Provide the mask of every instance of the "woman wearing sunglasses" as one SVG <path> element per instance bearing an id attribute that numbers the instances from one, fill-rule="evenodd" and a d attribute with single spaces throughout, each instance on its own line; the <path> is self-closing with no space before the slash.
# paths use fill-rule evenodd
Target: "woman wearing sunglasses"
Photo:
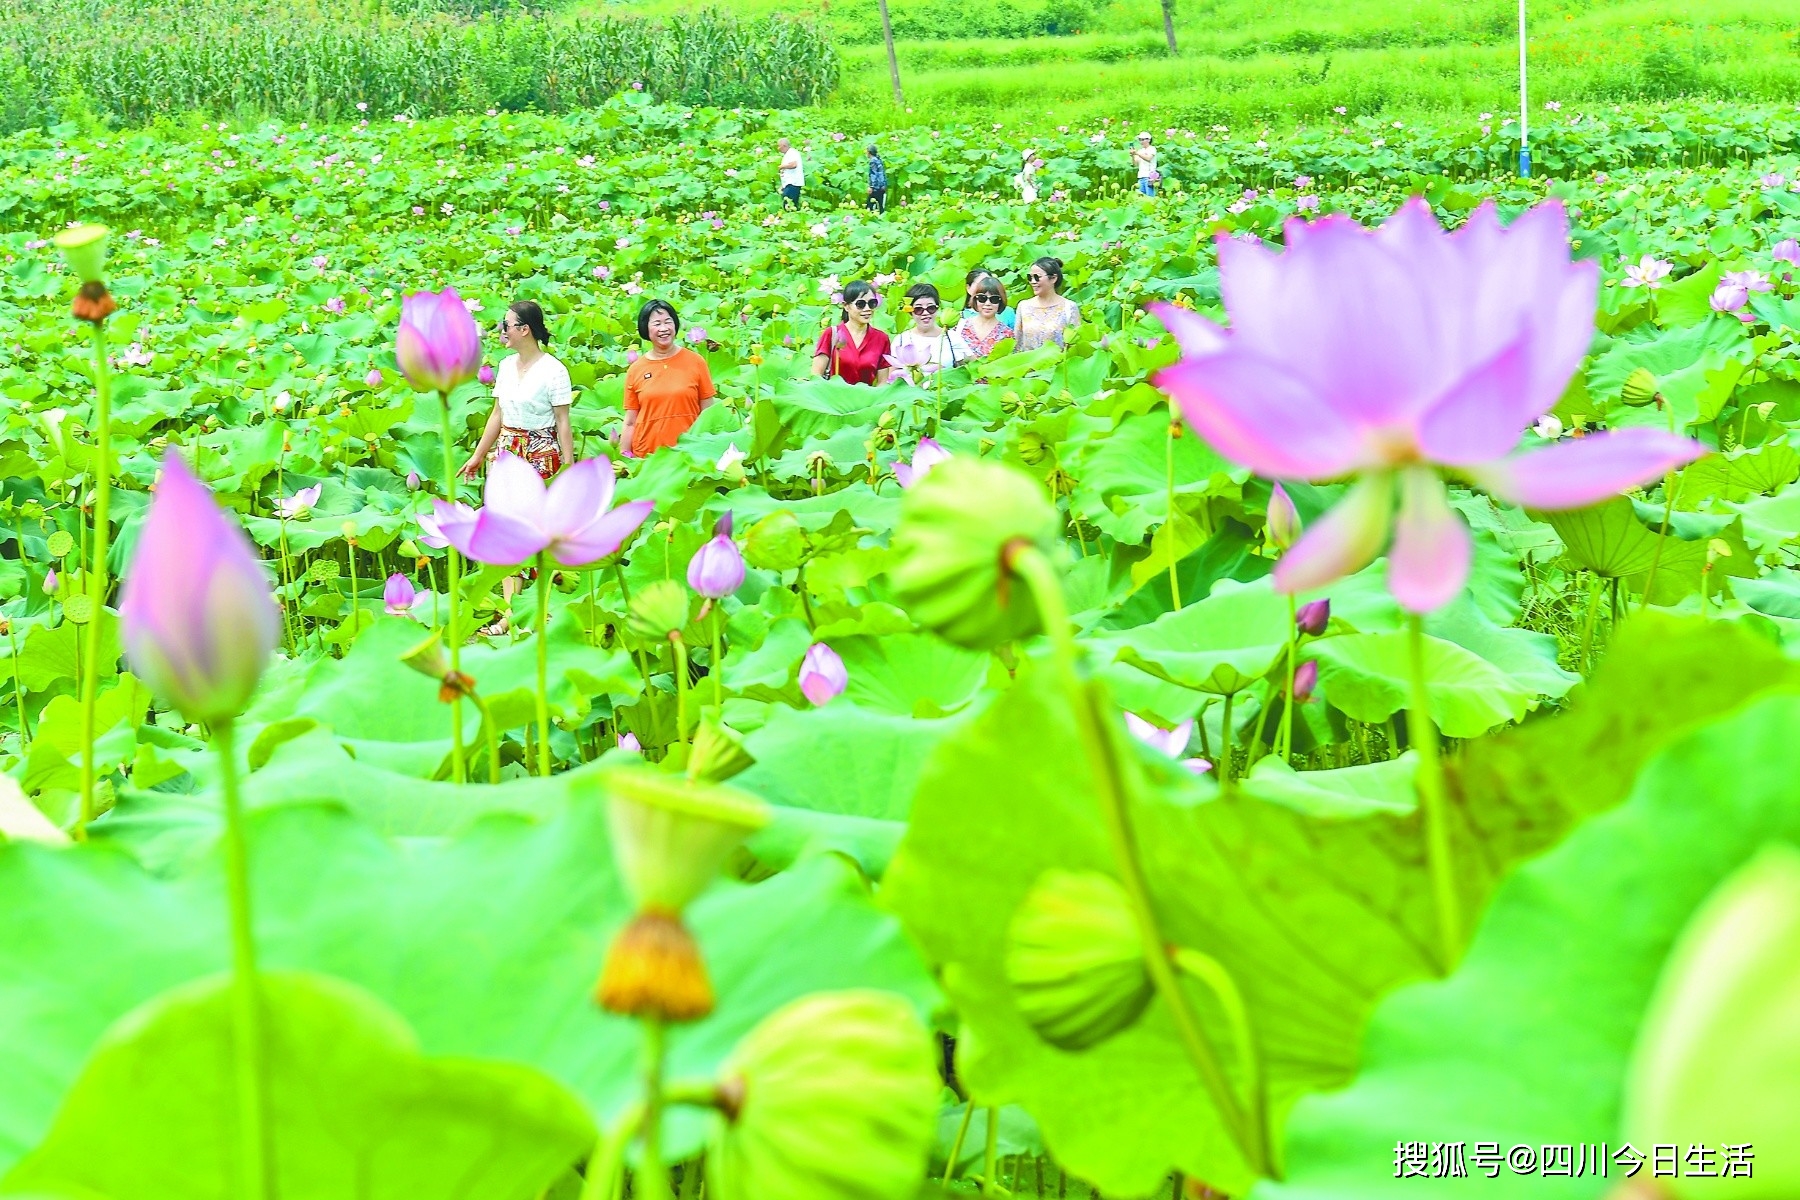
<path id="1" fill-rule="evenodd" d="M 471 479 L 503 449 L 526 461 L 546 480 L 574 461 L 569 411 L 572 398 L 571 378 L 566 367 L 546 350 L 551 340 L 540 305 L 525 299 L 509 305 L 498 327 L 499 337 L 512 353 L 497 366 L 493 386 L 494 406 L 475 451 L 461 467 L 460 474 Z"/>
<path id="2" fill-rule="evenodd" d="M 937 322 L 942 302 L 937 288 L 926 281 L 912 286 L 905 294 L 914 323 L 893 338 L 894 350 L 890 357 L 894 376 L 917 383 L 921 375 L 957 365 L 961 360 L 951 337 Z"/>
<path id="3" fill-rule="evenodd" d="M 986 277 L 993 277 L 995 273 L 984 267 L 978 266 L 968 271 L 965 276 L 965 293 L 962 317 L 966 319 L 975 316 L 974 296 L 977 290 L 977 282 Z M 1004 306 L 999 314 L 1000 320 L 1009 326 L 1015 325 L 1013 308 Z"/>
<path id="4" fill-rule="evenodd" d="M 890 336 L 870 323 L 882 299 L 871 283 L 857 279 L 842 287 L 842 321 L 822 332 L 815 347 L 812 370 L 816 377 L 839 378 L 848 383 L 873 385 L 887 382 L 890 372 L 887 362 L 891 349 Z"/>
<path id="5" fill-rule="evenodd" d="M 1060 346 L 1065 346 L 1068 332 L 1080 324 L 1080 313 L 1077 305 L 1059 294 L 1064 282 L 1063 265 L 1060 260 L 1052 257 L 1044 257 L 1034 261 L 1028 269 L 1027 276 L 1033 295 L 1019 303 L 1017 310 L 1017 350 L 1021 352 L 1037 349 L 1052 342 Z"/>
<path id="6" fill-rule="evenodd" d="M 973 307 L 972 315 L 966 315 L 953 332 L 954 345 L 959 360 L 968 361 L 987 357 L 999 342 L 1015 336 L 1014 327 L 1003 320 L 1001 315 L 1007 304 L 1005 289 L 999 279 L 991 274 L 982 274 L 972 283 L 970 297 Z"/>

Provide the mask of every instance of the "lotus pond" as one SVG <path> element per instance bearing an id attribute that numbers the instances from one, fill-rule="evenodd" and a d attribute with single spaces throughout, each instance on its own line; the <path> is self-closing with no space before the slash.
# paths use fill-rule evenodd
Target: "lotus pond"
<path id="1" fill-rule="evenodd" d="M 0 142 L 0 912 L 0 1195 L 136 1198 L 390 1197 L 867 1200 L 942 1195 L 1357 1197 L 1376 1193 L 1790 1197 L 1800 1190 L 1800 661 L 1800 243 L 1800 131 L 1791 112 L 1747 107 L 1555 113 L 1533 148 L 1549 179 L 1515 180 L 1506 126 L 1402 127 L 1349 113 L 1328 129 L 1163 131 L 1165 195 L 1134 197 L 1120 130 L 957 127 L 883 135 L 893 206 L 881 216 L 856 207 L 861 142 L 786 115 L 664 108 L 635 95 L 582 114 L 17 134 Z M 1023 293 L 1026 262 L 1058 256 L 1085 320 L 1070 341 L 875 388 L 810 378 L 808 353 L 845 281 L 933 282 L 951 298 L 978 264 Z M 486 329 L 518 298 L 542 304 L 573 382 L 577 467 L 536 493 L 455 480 L 492 401 L 475 368 L 502 355 Z M 674 447 L 623 460 L 613 448 L 640 303 L 671 300 L 723 397 Z M 802 213 L 775 206 L 776 132 L 808 143 L 814 182 Z M 1002 194 L 1025 141 L 1046 157 L 1037 206 Z M 512 531 L 506 555 L 468 531 L 483 520 Z"/>

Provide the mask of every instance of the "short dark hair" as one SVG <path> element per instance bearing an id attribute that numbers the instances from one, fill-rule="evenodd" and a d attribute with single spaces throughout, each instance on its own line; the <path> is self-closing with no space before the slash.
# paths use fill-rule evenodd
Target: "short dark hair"
<path id="1" fill-rule="evenodd" d="M 664 300 L 654 298 L 645 302 L 640 309 L 637 316 L 637 328 L 640 338 L 648 340 L 650 336 L 648 331 L 651 318 L 659 311 L 668 314 L 674 324 L 675 332 L 679 333 L 681 325 L 679 315 L 671 304 Z"/>
<path id="2" fill-rule="evenodd" d="M 906 291 L 905 296 L 909 303 L 920 298 L 926 298 L 941 304 L 941 299 L 938 289 L 931 282 L 921 282 L 913 285 Z"/>
<path id="3" fill-rule="evenodd" d="M 1004 311 L 1008 303 L 1005 286 L 998 276 L 984 271 L 977 275 L 971 283 L 971 303 L 973 293 L 982 292 L 992 292 L 998 294 L 1000 311 Z"/>
<path id="4" fill-rule="evenodd" d="M 518 300 L 509 305 L 507 311 L 529 330 L 540 345 L 550 345 L 551 339 L 542 308 L 537 302 L 529 300 Z"/>
<path id="5" fill-rule="evenodd" d="M 1064 282 L 1064 270 L 1062 261 L 1056 257 L 1045 256 L 1034 260 L 1029 266 L 1035 267 L 1054 280 L 1059 292 Z"/>
<path id="6" fill-rule="evenodd" d="M 981 266 L 976 266 L 968 271 L 965 276 L 965 291 L 972 287 L 981 276 L 993 274 L 989 270 Z"/>

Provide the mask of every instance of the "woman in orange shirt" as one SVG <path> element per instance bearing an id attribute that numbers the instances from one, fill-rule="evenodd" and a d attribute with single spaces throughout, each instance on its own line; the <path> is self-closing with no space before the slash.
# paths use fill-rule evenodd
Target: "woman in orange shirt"
<path id="1" fill-rule="evenodd" d="M 623 396 L 625 420 L 621 438 L 622 452 L 629 457 L 644 457 L 663 446 L 672 446 L 694 423 L 702 410 L 716 402 L 716 392 L 706 360 L 695 351 L 675 345 L 681 321 L 670 303 L 656 298 L 644 303 L 636 319 L 639 334 L 651 347 L 627 367 Z"/>

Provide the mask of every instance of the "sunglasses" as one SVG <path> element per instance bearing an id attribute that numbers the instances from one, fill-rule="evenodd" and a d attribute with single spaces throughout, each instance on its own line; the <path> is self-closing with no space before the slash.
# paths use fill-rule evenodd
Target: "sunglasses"
<path id="1" fill-rule="evenodd" d="M 518 325 L 502 322 L 497 327 L 499 333 L 503 336 L 513 332 L 519 332 L 525 330 L 527 327 L 523 325 Z"/>
<path id="2" fill-rule="evenodd" d="M 1027 276 L 1028 282 L 1034 284 L 1046 282 L 1052 277 L 1039 273 L 1032 273 Z"/>
<path id="3" fill-rule="evenodd" d="M 851 301 L 851 306 L 861 309 L 873 309 L 879 306 L 881 302 L 879 298 L 873 297 L 866 297 Z"/>
<path id="4" fill-rule="evenodd" d="M 976 293 L 973 298 L 976 303 L 988 303 L 997 304 L 1001 302 L 1001 298 L 998 294 L 982 292 L 983 293 Z"/>
<path id="5" fill-rule="evenodd" d="M 911 310 L 914 315 L 921 316 L 928 316 L 936 314 L 939 310 L 939 305 L 915 305 Z"/>

